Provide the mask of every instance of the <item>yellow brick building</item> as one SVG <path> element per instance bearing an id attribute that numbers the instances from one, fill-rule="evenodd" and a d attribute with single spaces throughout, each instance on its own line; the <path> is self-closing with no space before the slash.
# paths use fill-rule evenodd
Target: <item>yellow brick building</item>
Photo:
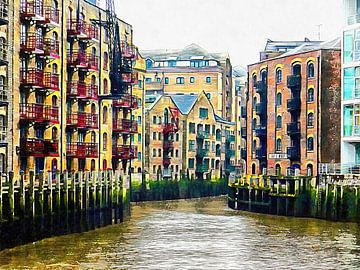
<path id="1" fill-rule="evenodd" d="M 150 179 L 156 179 L 171 178 L 175 179 L 184 178 L 219 178 L 224 175 L 227 171 L 230 172 L 235 164 L 235 152 L 234 123 L 225 120 L 215 114 L 215 111 L 206 93 L 204 91 L 197 94 L 166 94 L 158 96 L 156 100 L 146 109 L 146 131 L 145 170 L 148 174 Z"/>
<path id="2" fill-rule="evenodd" d="M 109 75 L 110 68 L 109 43 L 108 34 L 105 26 L 106 12 L 90 2 L 84 1 L 24 0 L 14 2 L 14 22 L 15 28 L 13 40 L 13 100 L 12 139 L 13 165 L 8 169 L 16 172 L 20 170 L 51 171 L 103 170 L 111 168 L 125 170 L 129 160 L 137 157 L 138 151 L 130 142 L 131 135 L 136 136 L 138 131 L 131 121 L 132 110 L 138 107 L 137 97 L 132 96 L 131 84 L 137 83 L 137 77 L 128 64 L 136 58 L 136 50 L 132 43 L 132 26 L 119 20 L 122 57 L 122 68 L 123 95 L 121 99 L 111 99 L 111 82 Z"/>

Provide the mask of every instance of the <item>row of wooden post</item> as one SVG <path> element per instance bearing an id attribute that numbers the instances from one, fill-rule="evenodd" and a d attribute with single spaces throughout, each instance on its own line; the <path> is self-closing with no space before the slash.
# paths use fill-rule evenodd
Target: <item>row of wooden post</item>
<path id="1" fill-rule="evenodd" d="M 106 208 L 115 205 L 119 206 L 122 204 L 123 186 L 124 175 L 118 171 L 107 170 L 98 172 L 66 172 L 62 173 L 58 172 L 54 173 L 50 172 L 46 175 L 42 172 L 37 175 L 31 170 L 28 176 L 21 172 L 17 181 L 14 177 L 14 173 L 10 172 L 6 175 L 1 175 L 0 188 L 0 221 L 10 221 L 16 218 L 30 218 L 41 217 L 55 213 L 71 211 L 79 211 L 97 208 Z M 7 204 L 4 203 L 7 198 Z M 68 208 L 72 206 L 72 210 Z M 90 206 L 90 199 L 92 203 Z"/>

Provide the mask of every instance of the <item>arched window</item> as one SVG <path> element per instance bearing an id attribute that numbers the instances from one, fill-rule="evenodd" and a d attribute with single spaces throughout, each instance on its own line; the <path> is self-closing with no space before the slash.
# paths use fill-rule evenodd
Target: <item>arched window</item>
<path id="1" fill-rule="evenodd" d="M 300 63 L 296 63 L 295 65 L 294 63 L 292 70 L 293 68 L 293 75 L 301 75 L 301 67 Z"/>
<path id="2" fill-rule="evenodd" d="M 91 108 L 91 112 L 92 114 L 96 114 L 96 107 L 94 103 L 92 103 Z"/>
<path id="3" fill-rule="evenodd" d="M 57 129 L 58 128 L 54 127 L 52 129 L 52 140 L 57 140 L 58 135 L 57 134 Z"/>
<path id="4" fill-rule="evenodd" d="M 156 157 L 156 149 L 153 149 L 153 157 Z"/>
<path id="5" fill-rule="evenodd" d="M 262 82 L 266 83 L 267 81 L 267 72 L 268 71 L 265 70 L 261 71 L 261 78 Z"/>
<path id="6" fill-rule="evenodd" d="M 313 137 L 309 137 L 307 140 L 307 150 L 310 151 L 314 151 L 314 139 Z"/>
<path id="7" fill-rule="evenodd" d="M 96 77 L 97 76 L 93 75 L 91 77 L 91 85 L 94 86 L 96 85 Z"/>
<path id="8" fill-rule="evenodd" d="M 160 117 L 158 117 L 158 124 L 162 124 L 162 118 Z"/>
<path id="9" fill-rule="evenodd" d="M 103 109 L 103 124 L 107 124 L 108 112 L 107 106 L 104 106 Z"/>
<path id="10" fill-rule="evenodd" d="M 158 156 L 161 157 L 161 149 L 158 149 Z"/>
<path id="11" fill-rule="evenodd" d="M 152 60 L 148 59 L 146 61 L 146 67 L 147 69 L 151 69 L 153 67 L 153 63 Z"/>
<path id="12" fill-rule="evenodd" d="M 141 167 L 138 167 L 138 168 L 137 172 L 140 173 L 141 173 Z"/>
<path id="13" fill-rule="evenodd" d="M 58 68 L 57 69 L 57 64 L 55 63 L 53 64 L 52 65 L 52 74 L 57 74 Z"/>
<path id="14" fill-rule="evenodd" d="M 96 143 L 96 134 L 93 130 L 91 133 L 91 141 L 92 143 Z"/>
<path id="15" fill-rule="evenodd" d="M 254 131 L 257 125 L 257 120 L 258 119 L 254 118 L 252 120 L 252 128 Z"/>
<path id="16" fill-rule="evenodd" d="M 279 67 L 276 71 L 276 83 L 281 83 L 282 81 L 282 71 Z"/>
<path id="17" fill-rule="evenodd" d="M 103 82 L 103 94 L 107 95 L 109 93 L 108 90 L 108 80 L 105 78 Z"/>
<path id="18" fill-rule="evenodd" d="M 104 62 L 103 63 L 104 67 L 103 65 L 104 70 L 108 70 L 108 53 L 106 52 L 104 52 L 103 59 Z"/>
<path id="19" fill-rule="evenodd" d="M 253 83 L 253 87 L 256 87 L 257 81 L 257 77 L 255 73 L 252 78 Z"/>
<path id="20" fill-rule="evenodd" d="M 257 146 L 257 142 L 254 138 L 253 143 L 252 148 L 253 146 L 253 151 L 256 150 Z"/>
<path id="21" fill-rule="evenodd" d="M 51 166 L 51 168 L 52 172 L 56 173 L 57 171 L 57 159 L 52 159 Z"/>
<path id="22" fill-rule="evenodd" d="M 153 172 L 155 175 L 156 171 L 156 165 L 153 165 Z"/>
<path id="23" fill-rule="evenodd" d="M 169 112 L 167 108 L 165 108 L 164 113 L 164 123 L 167 124 L 169 123 Z"/>
<path id="24" fill-rule="evenodd" d="M 58 36 L 57 32 L 54 31 L 52 34 L 52 44 L 55 45 L 58 40 Z"/>
<path id="25" fill-rule="evenodd" d="M 5 165 L 6 160 L 5 158 L 5 154 L 0 154 L 0 173 L 5 173 L 6 171 L 6 163 Z"/>
<path id="26" fill-rule="evenodd" d="M 313 127 L 314 125 L 314 113 L 309 113 L 308 116 L 308 122 L 307 120 L 308 124 L 308 127 Z"/>
<path id="27" fill-rule="evenodd" d="M 107 161 L 105 158 L 103 161 L 103 170 L 107 170 Z"/>
<path id="28" fill-rule="evenodd" d="M 278 115 L 280 116 L 277 116 L 276 124 L 276 128 L 280 128 L 278 129 L 282 128 L 282 116 Z"/>
<path id="29" fill-rule="evenodd" d="M 91 161 L 91 166 L 90 170 L 93 171 L 95 171 L 95 161 L 93 158 Z"/>
<path id="30" fill-rule="evenodd" d="M 308 102 L 314 102 L 314 89 L 312 88 L 311 87 L 308 91 Z"/>
<path id="31" fill-rule="evenodd" d="M 276 175 L 281 175 L 281 168 L 280 164 L 276 164 L 276 168 L 275 166 L 276 170 Z"/>
<path id="32" fill-rule="evenodd" d="M 310 164 L 308 165 L 307 166 L 307 175 L 309 176 L 313 176 L 313 166 L 314 165 Z"/>
<path id="33" fill-rule="evenodd" d="M 257 97 L 254 96 L 253 101 L 253 107 L 255 107 L 257 103 Z"/>
<path id="34" fill-rule="evenodd" d="M 256 173 L 256 164 L 252 164 L 252 174 L 255 175 Z"/>
<path id="35" fill-rule="evenodd" d="M 52 97 L 52 105 L 53 107 L 57 107 L 57 98 L 54 94 Z"/>
<path id="36" fill-rule="evenodd" d="M 315 72 L 314 68 L 314 64 L 312 63 L 311 62 L 308 66 L 308 77 L 310 78 L 314 78 L 314 72 Z"/>
<path id="37" fill-rule="evenodd" d="M 281 139 L 277 139 L 276 144 L 276 150 L 277 152 L 281 152 L 282 150 L 282 143 Z"/>
<path id="38" fill-rule="evenodd" d="M 105 133 L 107 132 L 103 133 L 103 151 L 106 151 L 107 149 L 107 133 Z"/>
<path id="39" fill-rule="evenodd" d="M 218 170 L 220 166 L 220 161 L 218 160 L 216 160 L 215 165 L 215 169 Z"/>
<path id="40" fill-rule="evenodd" d="M 281 106 L 282 104 L 282 94 L 281 93 L 277 93 L 276 98 L 276 106 Z"/>

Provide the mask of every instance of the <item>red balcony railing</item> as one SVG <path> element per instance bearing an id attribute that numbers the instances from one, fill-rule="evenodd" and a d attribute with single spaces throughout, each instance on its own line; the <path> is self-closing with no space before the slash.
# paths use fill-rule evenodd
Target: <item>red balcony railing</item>
<path id="1" fill-rule="evenodd" d="M 79 51 L 68 51 L 67 54 L 67 61 L 68 65 L 83 68 L 88 68 L 87 61 L 85 52 Z"/>
<path id="2" fill-rule="evenodd" d="M 98 58 L 97 56 L 92 54 L 88 54 L 87 57 L 88 68 L 92 70 L 99 70 L 99 63 Z"/>
<path id="3" fill-rule="evenodd" d="M 68 113 L 67 116 L 67 125 L 70 126 L 78 128 L 82 128 L 97 129 L 98 127 L 98 116 L 94 114 L 85 113 L 81 112 L 77 112 L 79 113 Z"/>
<path id="4" fill-rule="evenodd" d="M 49 140 L 45 139 L 44 142 L 44 150 L 45 156 L 58 156 L 59 154 L 59 141 L 57 140 Z"/>
<path id="5" fill-rule="evenodd" d="M 35 69 L 24 69 L 20 71 L 20 83 L 24 86 L 30 86 L 34 87 L 41 88 L 44 86 L 43 81 L 43 71 L 42 71 Z"/>
<path id="6" fill-rule="evenodd" d="M 121 49 L 122 57 L 127 58 L 135 58 L 136 56 L 136 50 L 135 46 L 127 44 L 126 42 L 122 42 L 121 45 Z"/>
<path id="7" fill-rule="evenodd" d="M 56 58 L 56 59 L 60 58 L 60 56 L 59 51 L 60 53 L 59 46 L 59 41 L 55 40 L 51 38 L 45 38 L 44 41 L 44 51 L 45 56 L 49 57 L 50 58 Z"/>
<path id="8" fill-rule="evenodd" d="M 133 95 L 134 96 L 129 95 L 125 95 L 120 98 L 113 101 L 113 106 L 116 107 L 126 108 L 133 109 L 137 109 L 138 107 L 138 99 L 137 97 Z"/>
<path id="9" fill-rule="evenodd" d="M 22 120 L 41 123 L 43 122 L 55 124 L 59 123 L 59 111 L 58 107 L 40 104 L 30 103 L 20 103 L 20 119 Z"/>
<path id="10" fill-rule="evenodd" d="M 99 40 L 99 31 L 98 27 L 90 24 L 89 26 L 88 24 L 88 38 L 94 40 Z"/>
<path id="11" fill-rule="evenodd" d="M 87 88 L 85 82 L 76 81 L 72 81 L 67 83 L 67 94 L 69 97 L 86 98 Z"/>
<path id="12" fill-rule="evenodd" d="M 76 143 L 67 143 L 67 155 L 68 157 L 85 158 L 94 158 L 98 157 L 98 144 L 96 143 L 74 142 Z"/>
<path id="13" fill-rule="evenodd" d="M 21 34 L 20 41 L 20 47 L 22 52 L 33 53 L 40 54 L 44 53 L 44 40 L 42 35 L 38 33 L 23 33 L 25 34 Z"/>
<path id="14" fill-rule="evenodd" d="M 113 157 L 125 160 L 128 160 L 137 158 L 138 154 L 138 151 L 136 146 L 120 145 L 115 145 L 117 146 L 113 146 Z"/>
<path id="15" fill-rule="evenodd" d="M 171 162 L 171 158 L 169 157 L 164 157 L 163 160 L 163 165 L 166 169 L 167 168 L 170 166 Z"/>
<path id="16" fill-rule="evenodd" d="M 51 73 L 45 72 L 43 78 L 43 82 L 44 88 L 49 89 L 56 91 L 58 91 L 60 90 L 59 85 L 59 76 L 60 75 Z"/>
<path id="17" fill-rule="evenodd" d="M 137 72 L 133 72 L 131 73 L 126 73 L 122 74 L 122 81 L 126 83 L 137 84 L 138 82 L 138 74 Z"/>
<path id="18" fill-rule="evenodd" d="M 88 40 L 92 39 L 93 40 L 99 40 L 99 32 L 98 27 L 91 24 L 88 24 L 83 21 L 70 20 L 68 24 L 68 31 L 67 29 L 68 36 L 72 37 L 76 37 L 80 39 Z"/>
<path id="19" fill-rule="evenodd" d="M 42 20 L 42 23 L 52 25 L 58 25 L 59 23 L 59 10 L 53 7 L 49 6 L 46 6 L 42 9 L 44 9 L 44 16 L 45 18 L 43 22 Z"/>
<path id="20" fill-rule="evenodd" d="M 43 7 L 43 1 L 41 0 L 21 0 L 20 7 L 20 12 L 21 18 L 26 19 L 39 20 L 43 19 L 44 12 Z"/>
<path id="21" fill-rule="evenodd" d="M 43 139 L 33 138 L 21 138 L 20 141 L 20 155 L 23 156 L 28 156 L 43 157 L 45 154 L 44 149 L 45 151 L 44 145 L 44 141 Z"/>
<path id="22" fill-rule="evenodd" d="M 166 123 L 168 124 L 164 124 L 163 134 L 164 133 L 178 132 L 177 131 L 178 129 L 176 124 L 174 123 Z"/>
<path id="23" fill-rule="evenodd" d="M 89 99 L 94 99 L 94 100 L 98 99 L 98 86 L 93 84 L 91 84 L 86 86 L 86 98 Z"/>
<path id="24" fill-rule="evenodd" d="M 130 120 L 126 119 L 117 119 L 119 120 L 114 120 L 113 125 L 113 131 L 118 133 L 122 133 L 133 134 L 138 132 L 138 123 L 135 121 Z"/>
<path id="25" fill-rule="evenodd" d="M 167 140 L 169 141 L 164 141 L 163 146 L 164 149 L 173 149 L 174 147 L 174 141 L 172 140 Z"/>

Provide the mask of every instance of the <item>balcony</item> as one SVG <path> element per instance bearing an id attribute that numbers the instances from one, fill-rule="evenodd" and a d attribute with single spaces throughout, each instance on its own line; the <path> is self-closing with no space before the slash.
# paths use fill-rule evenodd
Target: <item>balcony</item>
<path id="1" fill-rule="evenodd" d="M 225 153 L 226 157 L 234 157 L 235 155 L 235 150 L 233 149 L 227 149 Z"/>
<path id="2" fill-rule="evenodd" d="M 0 2 L 0 25 L 4 25 L 8 24 L 9 19 L 8 16 L 9 15 L 8 12 L 9 12 L 8 1 L 2 0 Z"/>
<path id="3" fill-rule="evenodd" d="M 33 138 L 21 138 L 20 141 L 20 156 L 26 156 L 43 157 L 45 154 L 44 140 L 43 139 Z"/>
<path id="4" fill-rule="evenodd" d="M 138 107 L 138 99 L 137 97 L 133 95 L 134 96 L 128 95 L 124 95 L 119 99 L 117 99 L 113 101 L 113 105 L 114 107 L 132 109 L 137 109 Z"/>
<path id="5" fill-rule="evenodd" d="M 80 39 L 84 41 L 88 40 L 97 41 L 99 40 L 99 34 L 98 27 L 95 26 L 91 24 L 88 24 L 83 21 L 70 20 L 68 23 L 67 29 L 67 33 L 68 37 Z"/>
<path id="6" fill-rule="evenodd" d="M 287 125 L 287 133 L 289 136 L 298 135 L 300 134 L 300 122 L 292 122 L 288 124 Z"/>
<path id="7" fill-rule="evenodd" d="M 94 71 L 98 71 L 99 69 L 99 64 L 98 57 L 95 55 L 91 54 L 87 54 L 87 55 L 86 59 L 88 64 L 87 66 L 89 70 Z"/>
<path id="8" fill-rule="evenodd" d="M 266 104 L 264 102 L 260 102 L 256 104 L 255 107 L 255 111 L 257 115 L 261 116 L 266 114 Z"/>
<path id="9" fill-rule="evenodd" d="M 117 133 L 128 134 L 134 134 L 138 133 L 138 123 L 135 121 L 130 120 L 126 119 L 117 119 L 119 120 L 114 120 L 113 125 L 113 132 Z"/>
<path id="10" fill-rule="evenodd" d="M 83 69 L 88 68 L 86 53 L 82 51 L 69 51 L 68 49 L 67 56 L 67 63 L 70 67 Z"/>
<path id="11" fill-rule="evenodd" d="M 255 158 L 261 160 L 265 159 L 267 158 L 266 149 L 263 147 L 258 147 L 260 148 L 256 148 L 255 151 Z"/>
<path id="12" fill-rule="evenodd" d="M 243 148 L 241 148 L 241 159 L 242 159 L 246 160 L 247 158 L 247 150 Z"/>
<path id="13" fill-rule="evenodd" d="M 163 133 L 174 133 L 178 131 L 178 128 L 176 124 L 174 123 L 166 123 L 168 124 L 164 124 Z"/>
<path id="14" fill-rule="evenodd" d="M 67 147 L 66 152 L 68 157 L 83 158 L 96 158 L 99 156 L 98 153 L 98 144 L 96 143 L 79 142 L 76 142 L 72 143 L 67 143 Z"/>
<path id="15" fill-rule="evenodd" d="M 287 150 L 287 155 L 288 159 L 293 160 L 300 160 L 300 151 L 299 147 L 288 147 Z"/>
<path id="16" fill-rule="evenodd" d="M 60 75 L 51 73 L 45 72 L 43 78 L 43 88 L 50 90 L 57 91 L 59 91 L 60 90 L 59 85 L 59 76 Z"/>
<path id="17" fill-rule="evenodd" d="M 138 73 L 136 72 L 131 72 L 133 73 L 128 73 L 122 74 L 122 81 L 125 83 L 133 84 L 137 84 L 138 82 Z"/>
<path id="18" fill-rule="evenodd" d="M 67 95 L 68 97 L 77 98 L 86 98 L 86 90 L 87 88 L 85 82 L 77 81 L 67 82 Z"/>
<path id="19" fill-rule="evenodd" d="M 136 146 L 122 145 L 116 145 L 118 146 L 113 146 L 113 157 L 124 160 L 136 159 L 138 155 L 138 151 Z"/>
<path id="20" fill-rule="evenodd" d="M 256 126 L 255 129 L 255 136 L 260 137 L 266 137 L 267 135 L 267 128 L 263 126 Z"/>
<path id="21" fill-rule="evenodd" d="M 356 15 L 348 16 L 347 19 L 347 23 L 348 25 L 352 25 L 358 23 L 360 23 L 360 14 L 354 14 Z"/>
<path id="22" fill-rule="evenodd" d="M 51 38 L 45 38 L 44 41 L 44 55 L 49 59 L 58 59 L 60 58 L 59 41 L 55 40 Z"/>
<path id="23" fill-rule="evenodd" d="M 48 27 L 58 27 L 59 25 L 59 10 L 51 6 L 46 6 L 43 8 L 44 14 L 44 20 L 42 20 L 38 21 L 38 23 Z"/>
<path id="24" fill-rule="evenodd" d="M 54 157 L 59 156 L 59 141 L 57 140 L 49 140 L 45 139 L 44 142 L 44 152 L 45 156 L 49 156 Z"/>
<path id="25" fill-rule="evenodd" d="M 83 129 L 97 129 L 98 127 L 98 115 L 89 113 L 79 112 L 77 113 L 68 113 L 67 116 L 67 126 L 69 127 Z"/>
<path id="26" fill-rule="evenodd" d="M 209 171 L 209 166 L 201 164 L 197 165 L 196 166 L 196 173 L 205 173 Z"/>
<path id="27" fill-rule="evenodd" d="M 229 135 L 226 137 L 226 141 L 230 143 L 234 143 L 235 141 L 235 135 Z"/>
<path id="28" fill-rule="evenodd" d="M 136 51 L 136 47 L 132 45 L 130 45 L 123 41 L 122 43 L 121 41 L 121 51 L 122 57 L 127 58 L 133 59 L 136 58 L 137 54 Z"/>
<path id="29" fill-rule="evenodd" d="M 9 102 L 10 93 L 9 92 L 8 86 L 4 85 L 0 85 L 0 106 L 6 106 Z"/>
<path id="30" fill-rule="evenodd" d="M 8 130 L 6 126 L 0 126 L 0 146 L 6 146 L 8 143 Z"/>
<path id="31" fill-rule="evenodd" d="M 246 118 L 247 116 L 247 108 L 243 106 L 241 108 L 241 118 Z"/>
<path id="32" fill-rule="evenodd" d="M 172 140 L 164 140 L 163 144 L 163 148 L 166 149 L 174 149 L 174 141 Z"/>
<path id="33" fill-rule="evenodd" d="M 287 100 L 287 110 L 290 111 L 296 111 L 301 110 L 301 103 L 300 98 L 292 98 Z"/>
<path id="34" fill-rule="evenodd" d="M 301 75 L 290 75 L 288 76 L 287 77 L 287 87 L 290 88 L 297 88 L 301 86 Z"/>
<path id="35" fill-rule="evenodd" d="M 196 156 L 202 158 L 203 158 L 209 155 L 209 149 L 203 148 L 197 148 Z"/>
<path id="36" fill-rule="evenodd" d="M 42 35 L 38 33 L 30 32 L 31 33 L 27 33 L 21 34 L 20 41 L 20 49 L 22 53 L 35 54 L 44 54 L 44 40 Z"/>
<path id="37" fill-rule="evenodd" d="M 246 127 L 242 127 L 241 130 L 241 137 L 246 139 L 247 137 L 247 128 Z"/>
<path id="38" fill-rule="evenodd" d="M 209 139 L 210 137 L 210 133 L 205 131 L 199 130 L 198 129 L 197 136 L 196 135 L 197 139 L 202 139 L 200 140 Z"/>
<path id="39" fill-rule="evenodd" d="M 40 123 L 45 123 L 58 124 L 59 122 L 59 111 L 58 107 L 51 106 L 47 105 L 31 103 L 20 103 L 20 120 L 24 121 Z"/>
<path id="40" fill-rule="evenodd" d="M 32 87 L 37 88 L 43 88 L 43 71 L 42 71 L 35 69 L 26 69 L 20 71 L 20 82 L 22 86 Z"/>
<path id="41" fill-rule="evenodd" d="M 84 98 L 88 99 L 97 100 L 98 98 L 98 86 L 94 84 L 90 84 L 86 86 L 86 94 L 85 92 L 86 97 Z"/>
<path id="42" fill-rule="evenodd" d="M 20 7 L 20 15 L 23 20 L 43 21 L 44 19 L 43 1 L 39 0 L 21 0 Z"/>
<path id="43" fill-rule="evenodd" d="M 267 91 L 267 83 L 264 81 L 258 81 L 258 83 L 257 81 L 255 85 L 256 89 L 256 92 L 260 94 L 265 94 Z"/>
<path id="44" fill-rule="evenodd" d="M 1 46 L 0 44 L 0 66 L 4 66 L 8 65 L 8 48 L 6 44 L 2 44 Z"/>

